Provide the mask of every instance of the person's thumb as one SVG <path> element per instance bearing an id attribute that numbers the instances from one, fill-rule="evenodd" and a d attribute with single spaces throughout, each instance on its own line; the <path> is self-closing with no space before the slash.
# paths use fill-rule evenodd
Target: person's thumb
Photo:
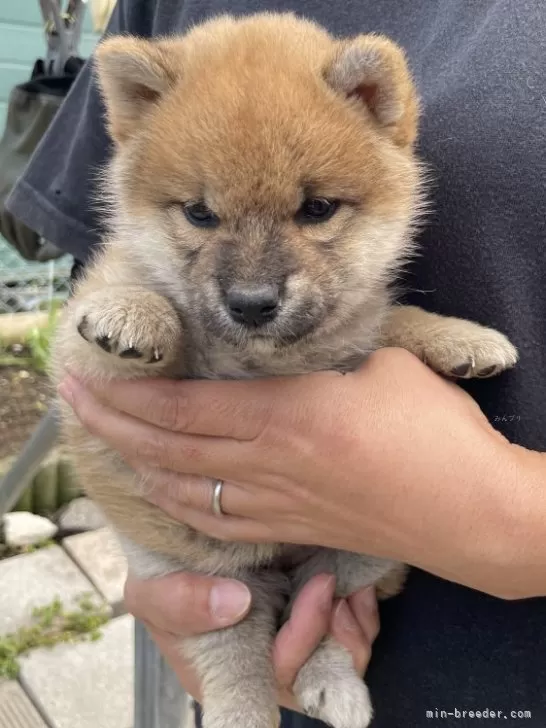
<path id="1" fill-rule="evenodd" d="M 245 616 L 251 606 L 251 592 L 243 583 L 234 580 L 208 577 L 187 572 L 180 572 L 159 578 L 144 580 L 138 580 L 129 576 L 125 586 L 125 602 L 128 610 L 138 619 L 151 627 L 182 636 L 189 636 L 217 629 L 235 624 Z"/>

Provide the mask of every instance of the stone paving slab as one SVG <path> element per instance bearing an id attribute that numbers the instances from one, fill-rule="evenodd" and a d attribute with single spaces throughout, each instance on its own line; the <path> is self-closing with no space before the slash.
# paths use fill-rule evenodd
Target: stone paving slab
<path id="1" fill-rule="evenodd" d="M 65 507 L 58 517 L 57 524 L 62 531 L 80 532 L 98 529 L 107 526 L 106 519 L 97 505 L 90 499 L 86 497 L 81 497 L 73 500 Z"/>
<path id="2" fill-rule="evenodd" d="M 55 545 L 27 554 L 5 559 L 0 562 L 0 634 L 10 633 L 29 623 L 34 608 L 51 604 L 56 597 L 60 598 L 64 606 L 68 608 L 76 607 L 79 599 L 83 594 L 93 594 L 97 601 L 102 603 L 102 599 L 92 584 L 78 568 L 61 547 Z"/>
<path id="3" fill-rule="evenodd" d="M 127 573 L 127 563 L 117 539 L 112 530 L 107 527 L 98 530 L 71 536 L 63 540 L 63 545 L 74 560 L 111 606 L 118 612 L 122 610 L 123 591 Z"/>
<path id="4" fill-rule="evenodd" d="M 130 614 L 113 620 L 102 628 L 102 636 L 98 641 L 73 644 L 61 644 L 51 649 L 38 649 L 22 660 L 20 678 L 24 688 L 38 706 L 52 728 L 130 728 L 133 724 L 133 670 L 134 622 Z"/>
<path id="5" fill-rule="evenodd" d="M 18 682 L 14 681 L 8 681 L 2 682 L 0 679 L 0 728 L 48 728 L 34 706 L 29 699 Z"/>

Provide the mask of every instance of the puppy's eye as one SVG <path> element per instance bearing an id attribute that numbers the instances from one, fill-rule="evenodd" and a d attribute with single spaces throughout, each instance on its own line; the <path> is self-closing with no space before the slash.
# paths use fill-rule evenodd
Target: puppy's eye
<path id="1" fill-rule="evenodd" d="M 210 208 L 209 209 L 203 201 L 195 202 L 185 203 L 183 206 L 184 215 L 191 224 L 197 227 L 212 228 L 218 227 L 220 220 Z"/>
<path id="2" fill-rule="evenodd" d="M 304 202 L 296 214 L 295 220 L 300 224 L 310 224 L 326 222 L 336 213 L 340 205 L 339 200 L 329 200 L 325 198 L 307 198 Z"/>

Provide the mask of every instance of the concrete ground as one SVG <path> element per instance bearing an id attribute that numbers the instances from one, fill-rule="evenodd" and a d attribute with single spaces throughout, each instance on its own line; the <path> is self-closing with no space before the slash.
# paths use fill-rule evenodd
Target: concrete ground
<path id="1" fill-rule="evenodd" d="M 52 648 L 38 648 L 20 660 L 20 673 L 17 680 L 0 680 L 0 728 L 133 728 L 133 617 L 124 613 L 122 599 L 126 568 L 125 560 L 113 535 L 107 527 L 71 536 L 56 545 L 0 561 L 0 636 L 11 633 L 28 624 L 33 608 L 49 605 L 58 596 L 66 609 L 75 606 L 84 594 L 92 595 L 93 601 L 107 605 L 111 617 L 102 630 L 102 637 L 95 641 L 59 644 Z M 193 720 L 189 710 L 181 720 L 181 728 L 190 728 Z"/>

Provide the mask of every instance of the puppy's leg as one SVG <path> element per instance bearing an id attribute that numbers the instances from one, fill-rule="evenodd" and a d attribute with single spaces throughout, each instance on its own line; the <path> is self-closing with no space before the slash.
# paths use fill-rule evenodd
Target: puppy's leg
<path id="1" fill-rule="evenodd" d="M 381 601 L 396 596 L 403 588 L 409 572 L 409 568 L 406 564 L 399 563 L 392 567 L 392 569 L 388 572 L 379 581 L 375 583 L 375 587 L 377 599 Z"/>
<path id="2" fill-rule="evenodd" d="M 436 371 L 447 376 L 464 378 L 493 376 L 515 365 L 518 358 L 517 350 L 504 335 L 493 329 L 466 320 L 433 314 L 416 307 L 395 305 L 391 309 L 382 330 L 381 346 L 395 346 L 404 348 L 416 355 Z"/>
<path id="3" fill-rule="evenodd" d="M 287 591 L 287 578 L 281 574 L 267 573 L 246 576 L 239 574 L 237 578 L 247 584 L 253 594 L 251 611 L 244 620 L 235 626 L 180 641 L 181 653 L 193 663 L 201 684 L 201 694 L 204 718 L 204 728 L 279 728 L 280 716 L 277 701 L 276 682 L 273 670 L 271 650 L 279 615 L 282 611 Z M 150 578 L 183 569 L 185 564 L 150 552 L 123 537 L 121 539 L 132 573 L 141 578 Z"/>
<path id="4" fill-rule="evenodd" d="M 259 574 L 244 580 L 252 591 L 252 609 L 248 616 L 241 622 L 233 627 L 185 640 L 182 646 L 183 651 L 192 661 L 201 680 L 203 702 L 204 728 L 278 728 L 280 721 L 275 678 L 272 660 L 272 645 L 283 603 L 279 601 L 279 590 L 268 580 L 261 580 Z"/>
<path id="5" fill-rule="evenodd" d="M 294 692 L 303 710 L 309 715 L 324 721 L 336 728 L 367 728 L 373 715 L 372 705 L 366 685 L 354 669 L 350 653 L 333 639 L 326 638 L 299 672 L 294 687 Z M 309 579 L 316 574 L 324 572 L 335 573 L 337 580 L 336 591 L 337 597 L 346 597 L 364 586 L 377 583 L 395 569 L 400 570 L 400 566 L 394 562 L 332 549 L 316 549 L 309 559 L 292 572 L 294 596 Z"/>
<path id="6" fill-rule="evenodd" d="M 180 354 L 182 343 L 182 328 L 178 315 L 168 300 L 157 294 L 139 286 L 112 286 L 90 290 L 84 289 L 66 304 L 56 336 L 53 368 L 55 373 L 65 366 L 71 368 L 82 377 L 127 378 L 154 376 L 167 373 Z"/>

